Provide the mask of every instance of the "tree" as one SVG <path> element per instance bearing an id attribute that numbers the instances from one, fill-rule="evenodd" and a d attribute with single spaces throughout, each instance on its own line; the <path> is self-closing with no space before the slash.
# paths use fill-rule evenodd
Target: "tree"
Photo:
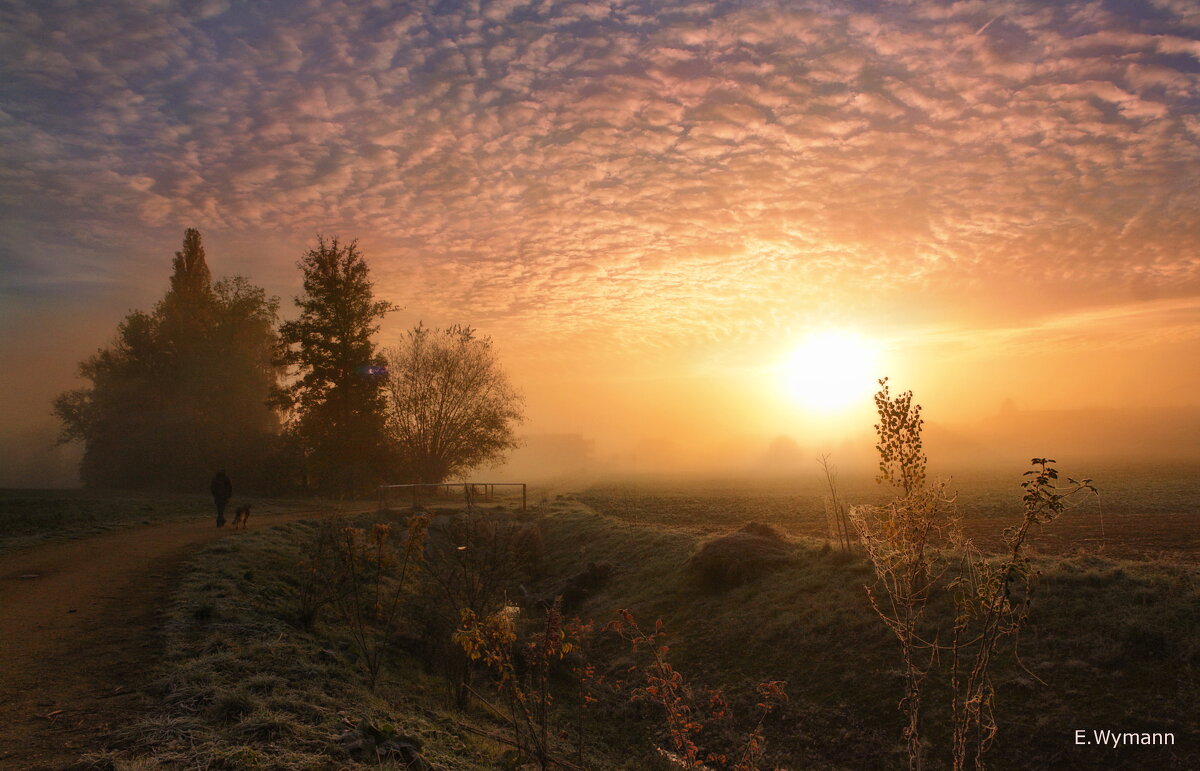
<path id="1" fill-rule="evenodd" d="M 474 330 L 467 326 L 433 329 L 420 325 L 410 330 L 401 346 L 387 351 L 388 432 L 396 444 L 400 462 L 416 482 L 437 483 L 502 458 L 505 451 L 516 447 L 515 426 L 523 419 L 522 400 L 500 368 L 490 338 L 477 338 Z"/>
<path id="2" fill-rule="evenodd" d="M 215 322 L 208 333 L 208 369 L 201 381 L 207 385 L 199 411 L 205 418 L 209 443 L 209 466 L 215 457 L 241 480 L 241 487 L 273 487 L 283 483 L 273 469 L 280 442 L 281 423 L 279 414 L 270 403 L 283 371 L 275 360 L 280 344 L 277 329 L 279 300 L 240 276 L 219 280 L 213 287 L 216 300 Z"/>
<path id="3" fill-rule="evenodd" d="M 152 485 L 164 476 L 165 431 L 159 430 L 166 398 L 161 375 L 167 370 L 166 358 L 159 344 L 156 320 L 150 314 L 133 310 L 118 326 L 115 341 L 79 364 L 79 376 L 90 382 L 90 386 L 65 392 L 54 399 L 54 412 L 64 425 L 59 442 L 78 440 L 85 444 L 79 473 L 85 486 L 125 488 Z"/>
<path id="4" fill-rule="evenodd" d="M 344 246 L 335 238 L 328 241 L 319 236 L 317 248 L 307 252 L 298 264 L 304 275 L 304 294 L 295 298 L 301 316 L 280 326 L 283 349 L 280 362 L 296 368 L 296 380 L 286 388 L 277 391 L 277 402 L 292 411 L 290 429 L 306 455 L 306 472 L 317 489 L 338 494 L 362 493 L 383 478 L 389 457 L 387 437 L 384 428 L 384 399 L 382 389 L 385 371 L 372 340 L 382 316 L 396 308 L 388 302 L 375 300 L 367 266 L 355 240 Z"/>
<path id="5" fill-rule="evenodd" d="M 185 231 L 182 250 L 176 253 L 168 291 L 156 309 L 164 342 L 172 348 L 172 353 L 195 356 L 199 347 L 204 346 L 215 317 L 217 302 L 200 233 L 193 227 Z"/>
<path id="6" fill-rule="evenodd" d="M 210 435 L 220 414 L 213 403 L 218 397 L 213 386 L 214 364 L 219 351 L 213 346 L 212 334 L 216 321 L 217 303 L 200 233 L 190 227 L 185 232 L 182 249 L 175 253 L 168 291 L 155 308 L 155 331 L 159 353 L 167 364 L 148 386 L 159 392 L 162 399 L 155 429 L 166 436 L 189 436 L 191 441 L 170 443 L 156 450 L 161 468 L 160 476 L 170 476 L 175 469 L 181 477 L 176 480 L 181 486 L 187 485 L 183 477 L 190 474 L 195 466 L 209 466 Z M 224 463 L 213 457 L 212 462 Z"/>
<path id="7" fill-rule="evenodd" d="M 265 461 L 279 430 L 279 418 L 266 402 L 279 377 L 271 356 L 277 347 L 275 329 L 278 301 L 239 276 L 213 284 L 199 231 L 187 229 L 181 251 L 175 253 L 168 291 L 150 314 L 134 310 L 119 324 L 115 341 L 80 364 L 80 375 L 91 385 L 59 395 L 53 409 L 63 423 L 62 441 L 81 440 L 85 445 L 80 475 L 87 486 L 197 489 L 217 467 L 226 467 L 247 489 L 263 486 Z"/>

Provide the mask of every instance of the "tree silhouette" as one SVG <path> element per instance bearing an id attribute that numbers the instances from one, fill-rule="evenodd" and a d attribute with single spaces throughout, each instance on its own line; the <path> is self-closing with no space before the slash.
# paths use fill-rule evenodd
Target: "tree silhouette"
<path id="1" fill-rule="evenodd" d="M 215 302 L 211 276 L 206 260 L 206 256 L 199 231 L 191 227 L 185 231 L 183 246 L 175 255 L 169 289 L 162 302 L 163 321 L 177 321 L 182 325 L 197 328 L 196 324 L 189 325 L 187 321 L 197 321 L 196 313 L 211 312 Z"/>
<path id="2" fill-rule="evenodd" d="M 221 354 L 213 334 L 218 319 L 217 301 L 200 234 L 195 228 L 185 230 L 183 248 L 175 254 L 167 293 L 155 308 L 158 349 L 166 365 L 149 385 L 162 395 L 162 409 L 155 428 L 168 436 L 189 437 L 189 442 L 171 442 L 157 450 L 164 474 L 174 469 L 190 474 L 191 470 L 216 464 L 222 467 L 230 465 L 214 453 L 220 452 L 210 436 L 219 428 L 221 399 L 215 365 Z"/>
<path id="3" fill-rule="evenodd" d="M 274 330 L 279 302 L 241 277 L 212 282 L 199 231 L 187 229 L 182 249 L 175 255 L 169 289 L 152 313 L 133 311 L 119 324 L 115 341 L 80 364 L 80 375 L 91 385 L 59 395 L 53 409 L 64 425 L 62 441 L 81 440 L 85 445 L 80 474 L 86 485 L 118 488 L 150 486 L 178 489 L 201 489 L 215 467 L 225 467 L 240 480 L 243 489 L 263 486 L 266 460 L 279 429 L 278 417 L 266 402 L 279 377 L 271 356 L 278 344 Z"/>
<path id="4" fill-rule="evenodd" d="M 410 330 L 401 346 L 387 351 L 388 429 L 397 446 L 401 466 L 418 482 L 437 483 L 500 459 L 505 451 L 516 446 L 514 428 L 523 419 L 522 402 L 498 364 L 490 338 L 478 338 L 470 327 L 454 326 L 447 329 L 431 329 L 420 325 Z"/>
<path id="5" fill-rule="evenodd" d="M 119 324 L 115 341 L 80 364 L 79 375 L 91 385 L 63 393 L 54 400 L 54 412 L 65 425 L 59 441 L 80 440 L 85 444 L 80 471 L 84 484 L 91 487 L 139 487 L 162 482 L 168 433 L 160 426 L 167 398 L 162 377 L 168 368 L 167 359 L 158 341 L 157 321 L 149 314 L 134 310 Z"/>
<path id="6" fill-rule="evenodd" d="M 304 275 L 304 294 L 295 298 L 301 316 L 280 326 L 284 347 L 280 362 L 295 368 L 295 381 L 277 392 L 277 402 L 291 410 L 290 430 L 302 448 L 313 488 L 336 494 L 364 493 L 385 476 L 389 456 L 388 443 L 384 428 L 384 403 L 382 389 L 385 371 L 372 340 L 381 318 L 395 307 L 391 303 L 375 300 L 368 267 L 354 241 L 342 246 L 336 237 L 327 241 L 319 235 L 317 248 L 307 252 L 298 264 Z"/>
<path id="7" fill-rule="evenodd" d="M 209 333 L 208 369 L 201 381 L 206 386 L 200 408 L 211 444 L 207 457 L 209 467 L 223 466 L 240 478 L 242 488 L 285 485 L 273 469 L 281 428 L 280 416 L 269 401 L 284 370 L 275 360 L 280 345 L 277 329 L 279 301 L 241 276 L 219 280 L 213 287 L 217 307 L 215 323 Z M 212 458 L 223 459 L 214 464 Z"/>

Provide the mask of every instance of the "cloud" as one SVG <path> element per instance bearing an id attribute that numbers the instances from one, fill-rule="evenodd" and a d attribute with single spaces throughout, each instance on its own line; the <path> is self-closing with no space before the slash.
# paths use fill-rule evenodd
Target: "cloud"
<path id="1" fill-rule="evenodd" d="M 1200 170 L 1200 30 L 1186 3 L 1163 2 L 1127 13 L 1089 3 L 965 2 L 854 7 L 820 3 L 558 3 L 508 0 L 458 5 L 411 2 L 384 9 L 351 1 L 319 3 L 8 4 L 0 30 L 0 199 L 7 223 L 0 246 L 13 251 L 19 235 L 35 253 L 65 255 L 51 268 L 4 264 L 9 291 L 81 270 L 130 275 L 123 253 L 170 252 L 162 235 L 192 225 L 238 238 L 273 233 L 256 257 L 287 268 L 297 257 L 277 245 L 317 231 L 361 237 L 383 293 L 430 318 L 455 317 L 518 333 L 607 340 L 608 346 L 667 346 L 802 323 L 839 307 L 902 308 L 916 291 L 930 303 L 1027 312 L 1048 285 L 1069 309 L 1166 296 L 1195 296 L 1200 287 L 1197 175 Z M 79 259 L 90 248 L 105 259 Z"/>

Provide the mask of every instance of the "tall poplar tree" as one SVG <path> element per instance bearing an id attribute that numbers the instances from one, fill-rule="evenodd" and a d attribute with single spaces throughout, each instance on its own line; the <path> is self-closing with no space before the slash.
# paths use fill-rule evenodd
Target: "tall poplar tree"
<path id="1" fill-rule="evenodd" d="M 220 431 L 220 386 L 216 379 L 216 363 L 222 355 L 213 337 L 219 308 L 199 230 L 190 228 L 185 231 L 182 249 L 175 253 L 168 291 L 155 307 L 154 315 L 160 352 L 167 366 L 149 386 L 162 394 L 162 401 L 156 427 L 165 440 L 157 451 L 156 465 L 163 467 L 159 477 L 170 480 L 173 486 L 185 487 L 187 478 L 200 474 L 209 465 L 227 466 L 213 439 Z M 172 437 L 187 437 L 186 441 L 170 441 Z"/>
<path id="2" fill-rule="evenodd" d="M 307 252 L 298 264 L 304 276 L 304 294 L 295 298 L 301 316 L 280 326 L 280 334 L 285 347 L 282 362 L 295 368 L 295 381 L 288 387 L 278 391 L 280 403 L 291 410 L 290 431 L 303 449 L 309 482 L 317 491 L 342 495 L 367 493 L 385 477 L 390 455 L 385 425 L 383 384 L 387 373 L 372 339 L 383 316 L 396 308 L 388 302 L 376 300 L 367 265 L 355 241 L 345 244 L 319 236 L 317 247 Z"/>

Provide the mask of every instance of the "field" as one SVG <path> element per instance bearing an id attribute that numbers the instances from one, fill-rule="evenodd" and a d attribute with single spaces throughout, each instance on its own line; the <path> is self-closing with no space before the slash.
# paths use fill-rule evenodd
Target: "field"
<path id="1" fill-rule="evenodd" d="M 873 577 L 863 558 L 827 547 L 820 478 L 807 480 L 647 478 L 598 483 L 578 494 L 531 494 L 528 514 L 487 506 L 488 514 L 538 529 L 541 552 L 526 579 L 505 589 L 506 602 L 519 601 L 522 629 L 537 630 L 545 611 L 539 600 L 559 594 L 590 564 L 607 565 L 612 577 L 570 611 L 597 624 L 586 654 L 610 683 L 630 678 L 638 654 L 601 627 L 626 608 L 649 630 L 661 619 L 673 663 L 697 699 L 719 688 L 731 704 L 731 715 L 701 734 L 706 745 L 734 749 L 754 726 L 756 682 L 786 680 L 788 701 L 761 723 L 767 749 L 762 769 L 903 767 L 902 715 L 896 708 L 903 686 L 895 639 L 872 612 L 864 588 Z M 211 543 L 196 554 L 166 604 L 161 653 L 149 670 L 140 716 L 119 726 L 81 768 L 334 768 L 377 767 L 351 746 L 365 734 L 412 737 L 436 768 L 487 769 L 512 760 L 504 723 L 478 703 L 457 710 L 425 622 L 431 585 L 418 581 L 405 603 L 405 620 L 377 690 L 370 692 L 347 619 L 327 608 L 312 628 L 298 622 L 300 594 L 321 521 L 336 509 L 309 501 L 315 516 Z M 1098 473 L 1104 524 L 1090 502 L 1054 523 L 1035 560 L 1043 579 L 1021 652 L 1024 668 L 1006 652 L 996 669 L 998 735 L 988 759 L 991 768 L 1196 768 L 1200 753 L 1193 715 L 1200 709 L 1196 538 L 1196 483 L 1181 472 L 1152 477 Z M 93 530 L 210 516 L 205 496 L 11 493 L 0 499 L 10 517 L 0 544 Z M 554 676 L 562 751 L 590 769 L 668 769 L 657 748 L 669 743 L 660 706 L 630 699 L 630 690 L 602 692 L 586 716 L 586 745 L 574 754 L 571 674 L 563 667 Z M 744 584 L 721 588 L 700 585 L 685 566 L 704 541 L 752 521 L 776 523 L 797 541 L 794 560 Z M 966 525 L 978 534 L 992 533 L 1019 511 L 1019 478 L 964 477 L 957 482 Z M 1177 746 L 1127 749 L 1077 748 L 1071 738 L 1075 729 L 1174 732 Z M 943 675 L 929 679 L 927 712 L 930 768 L 944 768 L 949 686 Z M 884 493 L 869 479 L 846 478 L 841 491 L 852 503 L 879 501 Z M 359 527 L 386 520 L 402 533 L 409 511 L 355 515 Z M 461 509 L 447 501 L 433 511 L 443 523 Z M 261 501 L 262 506 L 303 509 L 304 501 Z M 475 681 L 481 695 L 492 693 L 481 668 Z M 944 618 L 949 606 L 934 606 L 932 615 Z"/>
<path id="2" fill-rule="evenodd" d="M 1036 536 L 1032 546 L 1043 554 L 1070 555 L 1083 551 L 1124 559 L 1161 559 L 1194 562 L 1200 559 L 1200 469 L 1180 466 L 1073 469 L 1063 466 L 1062 471 L 1092 478 L 1099 492 Z M 766 522 L 799 536 L 825 538 L 829 532 L 825 506 L 828 491 L 816 465 L 810 474 L 786 478 L 721 478 L 642 476 L 598 482 L 579 494 L 579 500 L 611 516 L 635 523 L 670 525 L 703 534 L 734 529 L 749 521 Z M 1021 467 L 1008 474 L 965 471 L 946 475 L 949 491 L 955 493 L 965 532 L 986 550 L 999 547 L 999 534 L 1020 516 Z M 838 491 L 849 504 L 878 503 L 887 499 L 890 490 L 877 484 L 870 475 L 842 475 Z"/>
<path id="3" fill-rule="evenodd" d="M 789 705 L 769 721 L 770 760 L 786 768 L 902 768 L 899 701 L 902 687 L 896 641 L 870 609 L 863 586 L 873 578 L 863 560 L 808 542 L 794 564 L 729 590 L 704 591 L 691 580 L 683 566 L 706 536 L 685 528 L 656 525 L 623 526 L 609 518 L 566 507 L 544 525 L 549 553 L 556 553 L 560 572 L 596 559 L 619 566 L 613 585 L 584 609 L 600 618 L 614 607 L 629 607 L 639 619 L 662 619 L 670 633 L 672 661 L 694 682 L 735 690 L 770 678 L 788 681 Z M 1036 562 L 1042 577 L 1036 608 L 1020 651 L 1028 673 L 1007 652 L 997 670 L 997 715 L 1001 730 L 988 765 L 997 768 L 1193 768 L 1200 756 L 1193 716 L 1199 706 L 1195 675 L 1199 651 L 1193 633 L 1200 621 L 1195 564 L 1126 561 L 1092 555 L 1042 558 Z M 1142 730 L 1169 723 L 1177 728 L 1182 747 L 1140 755 L 1127 752 L 1104 757 L 1075 749 L 1068 738 L 1073 727 L 1136 724 Z M 926 694 L 930 744 L 944 753 L 948 701 L 945 681 L 932 677 Z"/>
<path id="4" fill-rule="evenodd" d="M 212 497 L 205 494 L 186 494 L 140 491 L 115 491 L 80 489 L 54 490 L 0 489 L 0 554 L 49 541 L 82 537 L 119 529 L 160 523 L 216 519 Z M 344 508 L 360 509 L 371 506 L 370 502 L 334 502 L 315 499 L 272 499 L 238 496 L 234 504 L 251 503 L 256 514 L 334 511 Z M 226 516 L 233 516 L 231 507 Z"/>
<path id="5" fill-rule="evenodd" d="M 486 767 L 476 739 L 458 728 L 444 706 L 422 698 L 432 687 L 411 662 L 398 662 L 390 680 L 375 693 L 368 691 L 358 674 L 348 630 L 331 624 L 321 636 L 303 633 L 294 626 L 294 598 L 303 548 L 312 541 L 315 521 L 284 524 L 206 547 L 195 557 L 167 607 L 162 660 L 147 688 L 149 698 L 140 718 L 115 730 L 106 742 L 117 750 L 95 753 L 80 765 L 85 768 L 329 769 L 359 767 L 338 741 L 362 722 L 375 728 L 394 727 L 428 745 L 425 756 L 444 769 L 477 769 Z M 397 765 L 371 763 L 362 766 L 393 768 Z"/>

